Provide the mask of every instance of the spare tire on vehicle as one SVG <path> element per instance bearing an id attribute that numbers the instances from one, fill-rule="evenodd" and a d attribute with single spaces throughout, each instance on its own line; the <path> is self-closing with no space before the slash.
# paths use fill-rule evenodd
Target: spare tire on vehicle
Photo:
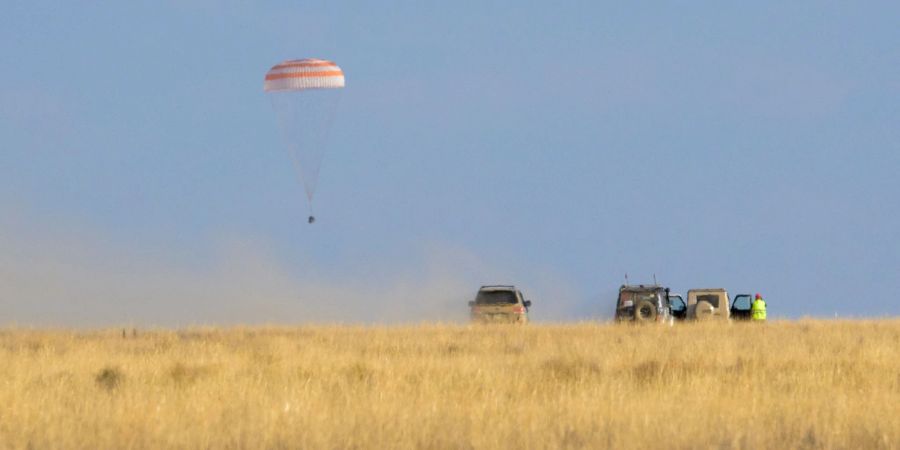
<path id="1" fill-rule="evenodd" d="M 649 300 L 639 300 L 634 307 L 634 318 L 636 322 L 652 322 L 656 320 L 658 312 L 654 303 Z"/>
<path id="2" fill-rule="evenodd" d="M 694 311 L 695 318 L 699 320 L 709 319 L 713 317 L 714 312 L 714 308 L 711 303 L 705 301 L 701 301 L 696 304 Z"/>

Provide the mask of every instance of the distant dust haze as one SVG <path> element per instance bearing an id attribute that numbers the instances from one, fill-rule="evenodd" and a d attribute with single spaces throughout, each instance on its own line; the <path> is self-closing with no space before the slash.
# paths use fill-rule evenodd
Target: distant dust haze
<path id="1" fill-rule="evenodd" d="M 29 326 L 105 326 L 128 325 L 153 326 L 319 323 L 405 323 L 427 321 L 457 322 L 467 320 L 467 303 L 482 283 L 518 283 L 535 302 L 531 318 L 538 320 L 568 320 L 583 315 L 574 292 L 566 281 L 539 271 L 526 282 L 510 273 L 490 268 L 470 252 L 449 247 L 424 248 L 420 259 L 413 261 L 374 262 L 376 275 L 322 274 L 308 261 L 301 267 L 288 266 L 252 240 L 232 237 L 218 244 L 211 260 L 200 264 L 177 248 L 151 248 L 145 243 L 130 245 L 112 244 L 96 231 L 34 223 L 0 216 L 0 294 L 0 325 Z"/>

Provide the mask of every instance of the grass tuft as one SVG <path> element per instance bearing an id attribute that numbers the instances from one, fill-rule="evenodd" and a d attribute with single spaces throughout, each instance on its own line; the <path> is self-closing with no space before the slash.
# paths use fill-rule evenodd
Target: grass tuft
<path id="1" fill-rule="evenodd" d="M 101 388 L 107 391 L 112 391 L 118 388 L 124 380 L 124 376 L 118 368 L 114 367 L 105 367 L 99 372 L 94 377 L 96 384 Z"/>

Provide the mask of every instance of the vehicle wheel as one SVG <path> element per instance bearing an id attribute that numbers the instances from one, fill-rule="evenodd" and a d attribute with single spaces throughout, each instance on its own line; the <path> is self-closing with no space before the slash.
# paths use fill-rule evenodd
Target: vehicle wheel
<path id="1" fill-rule="evenodd" d="M 694 313 L 696 318 L 699 320 L 703 320 L 712 318 L 714 313 L 714 307 L 709 302 L 703 301 L 699 301 L 696 305 Z"/>
<path id="2" fill-rule="evenodd" d="M 653 302 L 646 300 L 640 300 L 635 306 L 634 315 L 635 321 L 640 322 L 652 322 L 656 320 L 657 316 L 657 312 L 656 307 Z"/>

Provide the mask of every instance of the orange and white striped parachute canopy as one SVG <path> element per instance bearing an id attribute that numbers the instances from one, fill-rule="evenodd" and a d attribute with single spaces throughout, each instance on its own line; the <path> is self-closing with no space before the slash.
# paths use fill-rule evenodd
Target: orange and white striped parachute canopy
<path id="1" fill-rule="evenodd" d="M 318 59 L 300 59 L 281 62 L 270 69 L 265 76 L 264 92 L 314 89 L 344 88 L 345 83 L 343 71 L 334 62 Z"/>

